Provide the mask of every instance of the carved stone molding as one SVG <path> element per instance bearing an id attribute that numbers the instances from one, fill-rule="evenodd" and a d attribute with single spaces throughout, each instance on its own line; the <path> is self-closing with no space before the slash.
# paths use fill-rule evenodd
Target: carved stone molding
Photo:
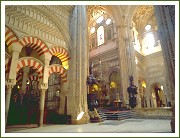
<path id="1" fill-rule="evenodd" d="M 56 43 L 61 45 L 61 46 L 65 47 L 67 46 L 65 42 L 66 41 L 70 41 L 68 37 L 68 27 L 62 25 L 64 24 L 59 25 L 62 19 L 58 18 L 56 14 L 54 14 L 51 10 L 44 6 L 29 6 L 15 5 L 13 6 L 6 6 L 5 12 L 6 14 L 6 24 L 11 26 L 16 29 L 16 28 L 19 29 L 24 32 L 24 31 L 29 34 L 33 34 L 46 40 L 49 40 Z M 69 18 L 68 16 L 65 18 Z M 65 23 L 66 25 L 69 23 Z M 48 15 L 47 13 L 48 11 Z"/>

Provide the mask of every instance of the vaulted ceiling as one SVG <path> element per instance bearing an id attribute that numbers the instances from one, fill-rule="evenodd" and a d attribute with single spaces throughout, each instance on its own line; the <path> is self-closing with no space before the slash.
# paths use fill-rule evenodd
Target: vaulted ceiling
<path id="1" fill-rule="evenodd" d="M 127 18 L 131 18 L 132 14 L 133 16 L 132 20 L 136 25 L 136 27 L 137 31 L 141 33 L 144 29 L 144 28 L 147 24 L 147 23 L 151 22 L 152 25 L 154 23 L 152 23 L 153 21 L 151 20 L 154 20 L 154 7 L 151 5 L 89 5 L 87 9 L 88 9 L 88 21 L 91 25 L 92 21 L 96 18 L 97 13 L 100 14 L 108 14 L 113 17 L 115 17 L 119 20 L 123 17 Z"/>
<path id="2" fill-rule="evenodd" d="M 134 22 L 136 26 L 136 30 L 140 33 L 142 33 L 146 25 L 151 22 L 151 24 L 153 24 L 152 21 L 154 18 L 154 7 L 151 5 L 140 5 L 142 6 L 138 6 L 136 11 L 135 12 L 134 16 L 133 17 L 133 22 Z"/>

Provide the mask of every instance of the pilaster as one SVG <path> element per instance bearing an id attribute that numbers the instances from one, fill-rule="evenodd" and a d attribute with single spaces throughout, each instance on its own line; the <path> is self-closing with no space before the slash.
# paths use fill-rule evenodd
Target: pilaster
<path id="1" fill-rule="evenodd" d="M 75 124 L 88 123 L 89 121 L 88 111 L 87 102 L 87 89 L 86 82 L 88 67 L 88 60 L 87 39 L 87 23 L 86 10 L 86 6 L 82 5 L 77 5 L 79 6 L 75 6 L 72 18 L 71 27 L 71 36 L 73 39 L 73 45 L 71 49 L 72 53 L 71 54 L 70 66 L 69 70 L 68 81 L 69 86 L 68 91 L 69 93 L 67 101 L 68 108 L 67 112 L 71 115 L 71 120 L 73 124 Z M 80 120 L 77 120 L 77 117 L 80 112 L 85 112 Z"/>

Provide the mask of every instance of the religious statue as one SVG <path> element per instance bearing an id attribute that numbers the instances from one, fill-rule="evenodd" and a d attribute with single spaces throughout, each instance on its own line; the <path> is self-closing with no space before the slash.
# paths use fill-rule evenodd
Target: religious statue
<path id="1" fill-rule="evenodd" d="M 137 103 L 136 96 L 137 92 L 137 88 L 133 83 L 133 78 L 131 75 L 129 79 L 130 79 L 130 85 L 127 89 L 127 90 L 129 94 L 129 104 L 131 108 L 132 108 L 136 107 Z"/>

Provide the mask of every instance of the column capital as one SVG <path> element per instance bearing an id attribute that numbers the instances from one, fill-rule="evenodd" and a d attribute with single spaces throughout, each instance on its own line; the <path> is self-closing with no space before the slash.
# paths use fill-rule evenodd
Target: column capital
<path id="1" fill-rule="evenodd" d="M 5 84 L 7 88 L 11 88 L 12 87 L 16 84 L 15 79 L 8 79 L 8 81 L 7 79 Z"/>
<path id="2" fill-rule="evenodd" d="M 48 88 L 48 83 L 44 83 L 39 85 L 39 89 L 43 90 L 47 90 Z"/>
<path id="3" fill-rule="evenodd" d="M 20 53 L 23 47 L 19 42 L 15 42 L 10 46 L 9 50 L 11 54 L 11 52 L 16 52 Z"/>

